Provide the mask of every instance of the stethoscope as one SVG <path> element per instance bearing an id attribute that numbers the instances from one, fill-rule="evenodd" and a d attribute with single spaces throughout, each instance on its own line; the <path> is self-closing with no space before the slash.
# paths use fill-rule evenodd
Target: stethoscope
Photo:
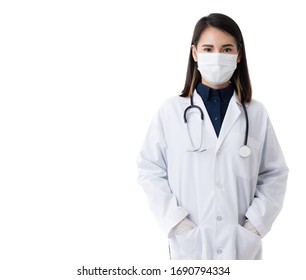
<path id="1" fill-rule="evenodd" d="M 201 150 L 203 135 L 204 114 L 202 110 L 199 106 L 195 105 L 194 106 L 193 98 L 193 94 L 191 94 L 190 99 L 190 105 L 185 109 L 184 114 L 184 122 L 186 123 L 191 143 L 193 147 L 193 152 L 202 152 L 207 150 L 205 149 Z M 198 148 L 195 148 L 192 139 L 188 125 L 187 117 L 187 113 L 189 109 L 194 109 L 194 108 L 200 111 L 202 126 L 201 124 L 202 129 L 201 134 L 201 140 L 200 144 Z M 251 154 L 251 150 L 248 146 L 247 144 L 248 140 L 249 124 L 248 116 L 246 108 L 244 102 L 241 102 L 244 111 L 246 122 L 246 127 L 244 143 L 239 149 L 239 155 L 244 158 L 249 157 Z"/>

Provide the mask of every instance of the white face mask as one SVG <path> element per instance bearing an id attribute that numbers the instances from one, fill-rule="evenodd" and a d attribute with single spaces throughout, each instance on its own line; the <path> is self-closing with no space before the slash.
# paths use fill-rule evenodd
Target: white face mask
<path id="1" fill-rule="evenodd" d="M 237 60 L 238 54 L 211 53 L 197 53 L 198 59 L 198 69 L 200 72 L 202 77 L 209 83 L 213 85 L 220 85 L 230 80 L 237 66 Z"/>

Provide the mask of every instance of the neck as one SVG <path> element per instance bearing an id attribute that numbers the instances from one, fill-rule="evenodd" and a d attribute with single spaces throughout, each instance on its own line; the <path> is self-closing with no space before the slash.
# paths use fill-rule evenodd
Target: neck
<path id="1" fill-rule="evenodd" d="M 228 87 L 230 85 L 230 81 L 228 81 L 222 84 L 218 85 L 213 85 L 209 83 L 205 80 L 202 78 L 202 84 L 203 84 L 213 89 L 220 89 Z"/>

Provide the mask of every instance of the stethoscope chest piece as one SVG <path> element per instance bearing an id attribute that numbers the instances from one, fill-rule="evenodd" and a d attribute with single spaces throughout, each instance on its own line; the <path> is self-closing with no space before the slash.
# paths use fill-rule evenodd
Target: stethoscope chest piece
<path id="1" fill-rule="evenodd" d="M 246 145 L 244 145 L 240 147 L 239 151 L 239 155 L 244 158 L 249 157 L 251 154 L 251 149 Z"/>

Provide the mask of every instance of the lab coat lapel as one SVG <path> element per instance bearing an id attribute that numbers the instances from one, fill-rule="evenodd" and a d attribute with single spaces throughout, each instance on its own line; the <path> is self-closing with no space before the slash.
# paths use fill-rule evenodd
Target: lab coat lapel
<path id="1" fill-rule="evenodd" d="M 241 111 L 239 107 L 240 105 L 238 104 L 239 102 L 236 94 L 235 91 L 231 99 L 224 118 L 221 128 L 219 136 L 217 141 L 217 145 L 216 149 L 218 150 L 222 144 L 225 138 L 236 121 L 240 115 Z"/>

